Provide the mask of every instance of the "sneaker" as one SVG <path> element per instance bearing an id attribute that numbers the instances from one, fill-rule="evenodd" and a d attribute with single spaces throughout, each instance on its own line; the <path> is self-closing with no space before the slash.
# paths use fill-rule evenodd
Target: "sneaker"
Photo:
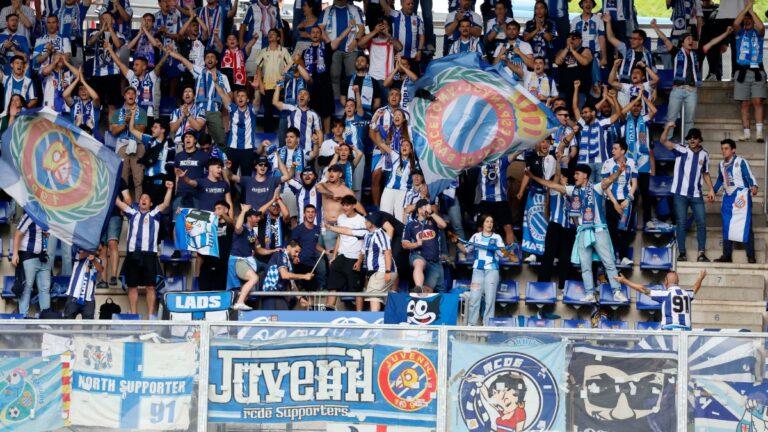
<path id="1" fill-rule="evenodd" d="M 111 277 L 109 283 L 110 286 L 117 286 L 118 284 L 117 278 L 115 277 Z"/>
<path id="2" fill-rule="evenodd" d="M 730 263 L 732 262 L 732 258 L 731 257 L 727 257 L 723 255 L 723 256 L 720 257 L 714 260 L 714 262 L 721 263 Z"/>
<path id="3" fill-rule="evenodd" d="M 593 294 L 588 294 L 579 299 L 579 302 L 584 303 L 595 303 L 596 301 L 595 295 Z"/>
<path id="4" fill-rule="evenodd" d="M 615 291 L 613 295 L 614 301 L 622 303 L 626 303 L 628 300 L 628 298 L 620 291 Z"/>
<path id="5" fill-rule="evenodd" d="M 710 262 L 709 258 L 703 253 L 700 253 L 697 259 L 697 262 Z"/>
<path id="6" fill-rule="evenodd" d="M 108 289 L 109 286 L 107 282 L 102 280 L 98 282 L 96 288 L 99 289 Z"/>
<path id="7" fill-rule="evenodd" d="M 751 134 L 744 134 L 737 140 L 742 142 L 745 141 L 750 141 L 751 139 Z"/>
<path id="8" fill-rule="evenodd" d="M 626 257 L 625 257 L 621 259 L 620 264 L 622 266 L 632 266 L 634 261 Z"/>
<path id="9" fill-rule="evenodd" d="M 765 143 L 765 140 L 763 136 L 761 135 L 756 135 L 756 142 L 759 143 Z"/>
<path id="10" fill-rule="evenodd" d="M 756 258 L 754 257 L 748 257 L 748 263 L 751 264 L 756 264 Z"/>
<path id="11" fill-rule="evenodd" d="M 233 310 L 244 311 L 249 311 L 253 309 L 253 308 L 243 303 L 235 303 L 232 307 Z"/>
<path id="12" fill-rule="evenodd" d="M 533 254 L 532 254 L 523 260 L 527 263 L 535 263 L 537 260 L 537 256 Z"/>
<path id="13" fill-rule="evenodd" d="M 680 253 L 676 261 L 683 262 L 687 261 L 687 255 L 684 253 Z"/>
<path id="14" fill-rule="evenodd" d="M 714 73 L 710 73 L 705 80 L 706 81 L 720 81 Z"/>

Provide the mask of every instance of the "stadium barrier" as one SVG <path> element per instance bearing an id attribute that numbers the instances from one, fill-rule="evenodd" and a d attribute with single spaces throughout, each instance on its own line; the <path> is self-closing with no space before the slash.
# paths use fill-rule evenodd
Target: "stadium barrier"
<path id="1" fill-rule="evenodd" d="M 765 353 L 768 333 L 603 331 L 580 329 L 436 327 L 265 323 L 54 321 L 17 321 L 0 323 L 0 422 L 4 431 L 79 429 L 86 427 L 147 430 L 226 431 L 230 430 L 375 431 L 485 431 L 522 424 L 525 430 L 652 430 L 679 431 L 764 430 L 768 422 L 768 388 Z"/>

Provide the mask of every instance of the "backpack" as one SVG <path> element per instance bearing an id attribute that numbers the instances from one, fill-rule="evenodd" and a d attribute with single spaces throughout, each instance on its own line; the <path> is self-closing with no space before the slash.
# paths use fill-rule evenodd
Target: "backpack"
<path id="1" fill-rule="evenodd" d="M 111 297 L 110 297 L 100 306 L 99 311 L 99 319 L 107 320 L 111 320 L 113 315 L 121 313 L 121 307 L 113 301 Z"/>

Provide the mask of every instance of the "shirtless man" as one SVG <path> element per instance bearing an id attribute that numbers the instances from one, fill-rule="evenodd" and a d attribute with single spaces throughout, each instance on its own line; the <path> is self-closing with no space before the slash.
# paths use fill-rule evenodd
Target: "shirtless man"
<path id="1" fill-rule="evenodd" d="M 354 195 L 353 191 L 346 186 L 343 177 L 343 168 L 339 165 L 333 165 L 328 168 L 326 180 L 317 184 L 317 190 L 322 196 L 322 200 L 323 221 L 332 225 L 336 224 L 337 218 L 342 212 L 341 202 L 342 197 L 349 195 Z M 322 234 L 326 250 L 330 254 L 336 243 L 337 234 L 329 230 L 324 229 Z M 362 215 L 366 215 L 364 208 L 358 201 L 354 208 Z"/>

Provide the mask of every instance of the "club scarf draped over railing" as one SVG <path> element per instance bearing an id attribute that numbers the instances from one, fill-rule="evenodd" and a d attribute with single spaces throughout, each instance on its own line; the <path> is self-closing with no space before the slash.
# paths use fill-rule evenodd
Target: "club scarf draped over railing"
<path id="1" fill-rule="evenodd" d="M 16 200 L 37 225 L 63 241 L 90 250 L 97 250 L 102 230 L 114 201 L 121 170 L 121 160 L 114 152 L 73 124 L 68 118 L 49 109 L 43 109 L 23 112 L 3 135 L 2 154 L 0 161 L 0 187 Z"/>
<path id="2" fill-rule="evenodd" d="M 557 123 L 556 119 L 550 109 L 513 80 L 504 65 L 492 66 L 485 62 L 479 53 L 466 53 L 448 56 L 431 62 L 423 77 L 415 83 L 415 96 L 409 106 L 413 143 L 432 196 L 443 190 L 464 170 L 486 162 L 492 162 L 522 147 L 529 147 L 546 138 Z"/>

